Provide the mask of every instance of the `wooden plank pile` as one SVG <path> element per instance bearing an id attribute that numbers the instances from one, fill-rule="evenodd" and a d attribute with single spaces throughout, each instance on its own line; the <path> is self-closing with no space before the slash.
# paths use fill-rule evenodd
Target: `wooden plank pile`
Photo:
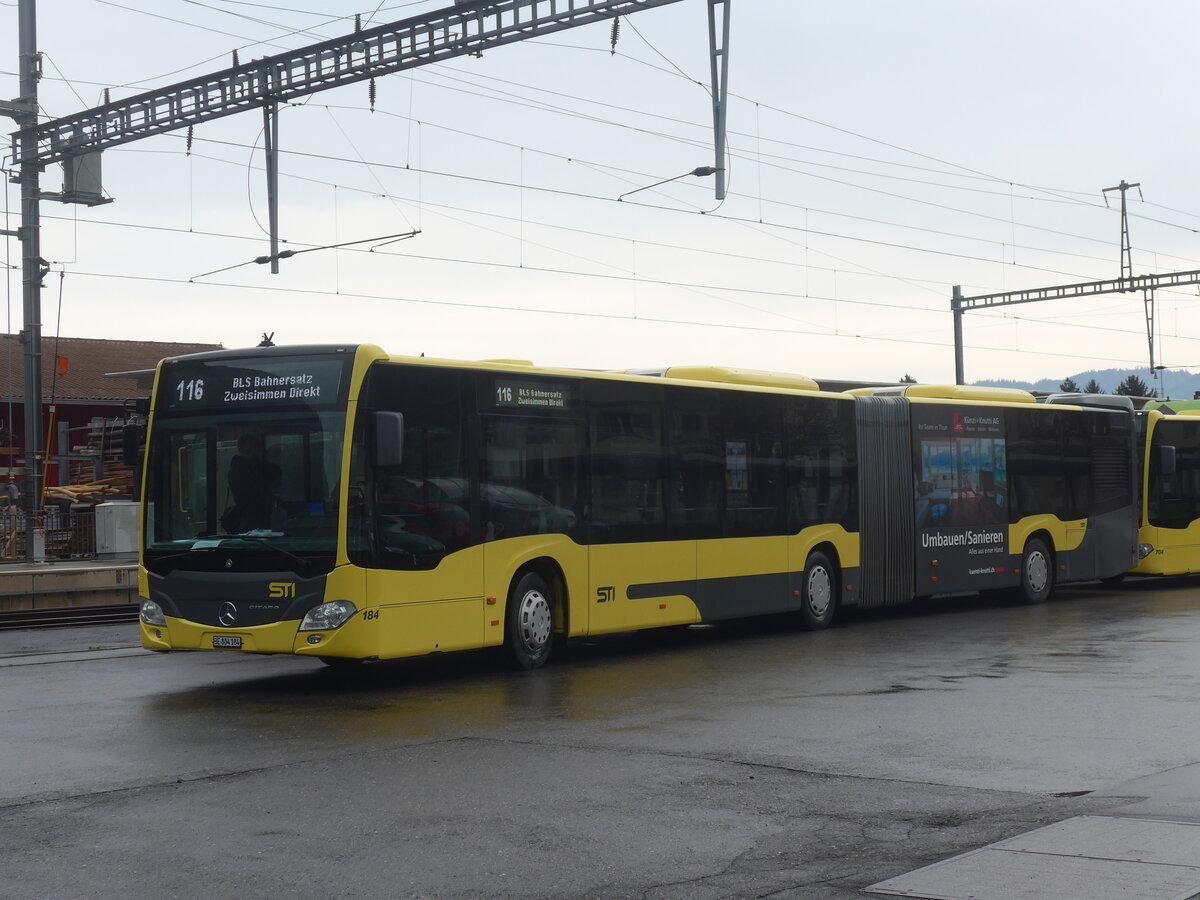
<path id="1" fill-rule="evenodd" d="M 64 500 L 81 503 L 99 503 L 112 496 L 122 495 L 129 496 L 133 490 L 133 474 L 130 470 L 86 483 L 57 486 L 47 486 L 44 492 L 46 500 Z"/>

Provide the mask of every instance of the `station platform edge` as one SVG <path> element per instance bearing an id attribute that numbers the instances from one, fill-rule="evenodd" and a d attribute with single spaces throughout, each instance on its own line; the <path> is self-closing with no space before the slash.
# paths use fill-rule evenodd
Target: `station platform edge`
<path id="1" fill-rule="evenodd" d="M 137 562 L 131 558 L 115 558 L 9 563 L 0 564 L 0 614 L 44 610 L 126 605 L 137 603 Z"/>

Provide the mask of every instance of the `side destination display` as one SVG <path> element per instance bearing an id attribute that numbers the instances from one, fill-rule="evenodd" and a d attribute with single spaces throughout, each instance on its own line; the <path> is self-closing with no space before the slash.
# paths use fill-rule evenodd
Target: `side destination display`
<path id="1" fill-rule="evenodd" d="M 252 409 L 259 406 L 273 408 L 296 406 L 317 406 L 337 403 L 344 388 L 344 376 L 349 360 L 324 358 L 294 359 L 254 359 L 218 362 L 210 361 L 182 362 L 164 367 L 159 388 L 159 408 L 175 412 Z"/>
<path id="2" fill-rule="evenodd" d="M 577 386 L 567 382 L 525 379 L 506 377 L 497 377 L 491 380 L 491 390 L 487 391 L 484 387 L 488 380 L 481 380 L 480 409 L 494 411 L 522 410 L 533 412 L 570 412 L 578 406 Z"/>
<path id="3" fill-rule="evenodd" d="M 938 588 L 947 592 L 982 590 L 1011 583 L 1012 574 L 1008 569 L 1008 488 L 1006 446 L 1003 411 L 940 405 L 914 405 L 912 412 L 915 476 L 916 549 L 919 573 L 936 577 Z"/>

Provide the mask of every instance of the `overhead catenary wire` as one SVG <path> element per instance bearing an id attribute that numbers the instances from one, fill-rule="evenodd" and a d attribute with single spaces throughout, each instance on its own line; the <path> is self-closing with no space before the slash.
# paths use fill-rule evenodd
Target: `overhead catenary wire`
<path id="1" fill-rule="evenodd" d="M 248 265 L 268 263 L 275 259 L 288 259 L 302 254 L 325 250 L 348 248 L 359 244 L 380 242 L 380 245 L 394 243 L 398 241 L 416 236 L 419 232 L 409 232 L 383 235 L 326 245 L 306 247 L 301 249 L 290 249 L 282 251 L 274 255 L 261 256 L 192 277 L 189 281 L 193 281 L 216 274 L 222 273 Z"/>
<path id="2" fill-rule="evenodd" d="M 853 306 L 909 312 L 924 312 L 944 318 L 944 309 L 921 310 L 910 305 L 857 299 L 807 296 L 793 293 L 744 287 L 683 282 L 623 274 L 589 273 L 577 271 L 479 261 L 463 258 L 441 257 L 407 253 L 403 257 L 427 261 L 515 270 L 522 269 L 528 271 L 614 281 L 627 281 L 641 284 L 709 291 L 721 291 L 787 299 L 815 299 Z M 1050 318 L 1019 316 L 983 311 L 980 318 L 993 320 L 997 324 L 1015 321 L 1028 321 L 1075 329 L 1124 334 L 1127 330 L 1082 324 L 1077 322 L 1063 322 Z M 122 227 L 226 238 L 257 242 L 259 238 L 248 235 L 196 232 L 142 224 L 121 223 L 109 221 L 100 224 L 112 227 Z M 193 283 L 203 283 L 199 279 L 245 266 L 268 258 L 260 257 L 187 279 Z M 339 245 L 344 248 L 380 240 L 380 238 L 366 238 Z M 757 311 L 798 321 L 796 317 L 754 307 Z M 330 248 L 322 246 L 312 246 L 288 255 Z M 1181 336 L 1184 340 L 1200 342 L 1200 337 Z M 104 274 L 108 277 L 122 277 L 114 273 L 92 273 Z M 357 250 L 362 253 L 372 252 L 367 250 Z"/>
<path id="3" fill-rule="evenodd" d="M 430 305 L 562 317 L 573 317 L 693 327 L 703 329 L 723 329 L 771 334 L 778 333 L 848 339 L 856 339 L 897 344 L 910 344 L 925 347 L 951 348 L 952 344 L 945 341 L 918 341 L 850 332 L 827 333 L 732 323 L 713 323 L 640 315 L 635 319 L 621 314 L 549 309 L 527 306 L 508 306 L 452 300 L 389 296 L 343 291 L 323 291 L 310 288 L 294 288 L 224 282 L 197 282 L 155 276 L 119 275 L 97 272 L 75 271 L 77 277 L 113 278 L 156 283 L 227 289 L 234 288 L 257 292 L 289 294 L 310 294 L 316 296 L 359 299 L 402 304 Z M 1099 357 L 1055 351 L 1021 350 L 1025 355 L 1137 364 L 1142 360 L 1110 357 Z M 995 346 L 966 345 L 966 349 L 981 351 L 995 351 Z M 832 296 L 817 299 L 836 301 Z"/>
<path id="4" fill-rule="evenodd" d="M 926 248 L 922 248 L 914 246 L 910 243 L 906 243 L 902 241 L 895 242 L 885 242 L 880 246 L 886 246 L 916 250 L 919 252 L 926 252 Z M 828 231 L 825 233 L 816 232 L 815 235 L 840 239 L 854 240 L 856 236 L 846 235 L 836 235 Z M 956 237 L 974 241 L 986 241 L 987 239 L 974 234 L 969 235 L 957 235 Z M 869 273 L 875 277 L 896 277 L 883 273 L 877 272 Z M 1053 271 L 1044 266 L 1040 268 L 1030 268 L 1029 271 Z M 897 223 L 890 223 L 890 227 L 915 227 Z M 442 177 L 457 177 L 449 173 L 444 172 L 436 174 Z M 973 257 L 981 261 L 985 261 L 987 257 L 977 255 Z M 1061 253 L 1064 251 L 1046 249 L 1045 252 L 1050 252 Z M 652 209 L 660 208 L 658 205 L 650 204 L 647 206 Z M 1076 273 L 1061 273 L 1075 278 Z M 838 213 L 831 211 L 825 211 L 829 215 L 838 215 Z M 1076 236 L 1088 240 L 1098 240 L 1084 236 Z M 936 229 L 928 229 L 925 233 L 932 233 Z M 959 258 L 972 258 L 972 255 L 966 255 Z M 1093 259 L 1095 258 L 1081 256 L 1078 258 Z M 352 163 L 352 160 L 342 160 L 343 162 Z M 849 262 L 851 266 L 860 264 Z M 870 174 L 874 177 L 873 173 L 860 173 L 863 174 Z M 866 273 L 857 273 L 864 276 Z M 884 220 L 877 220 L 882 223 Z M 871 221 L 868 217 L 867 221 Z M 1011 243 L 1015 245 L 1015 241 Z"/>
<path id="5" fill-rule="evenodd" d="M 725 288 L 710 286 L 705 286 L 706 288 L 712 290 L 729 290 L 729 288 Z M 886 307 L 886 304 L 875 304 L 882 307 Z M 847 271 L 846 269 L 842 271 Z"/>
<path id="6" fill-rule="evenodd" d="M 135 89 L 150 83 L 157 82 L 228 58 L 228 50 L 178 68 L 141 79 L 119 83 L 103 82 L 77 82 L 124 89 Z M 252 3 L 237 3 L 241 5 L 276 9 L 284 13 L 320 16 L 324 21 L 313 27 L 320 27 L 352 19 L 352 15 L 331 16 L 306 10 Z M 259 46 L 272 46 L 278 49 L 279 45 L 227 32 L 217 31 L 228 36 L 236 37 L 246 42 L 233 51 L 250 49 Z M 282 32 L 269 40 L 276 41 L 301 33 L 314 33 L 309 29 L 288 28 L 284 23 L 274 23 Z M 92 0 L 95 2 L 117 7 L 136 14 L 166 18 L 160 15 L 136 8 L 112 3 L 107 0 Z M 178 17 L 169 20 L 176 24 L 212 31 L 201 24 Z M 388 9 L 399 9 L 421 4 L 421 0 L 393 5 Z M 225 3 L 232 3 L 238 0 L 220 0 Z M 322 41 L 330 36 L 319 36 Z"/>
<path id="7" fill-rule="evenodd" d="M 175 17 L 140 9 L 115 2 L 115 0 L 93 0 L 93 2 L 169 22 L 228 37 L 244 39 L 241 35 L 235 33 L 185 20 Z M 284 45 L 275 43 L 271 41 L 254 42 L 254 46 L 270 46 L 281 52 L 290 49 Z"/>
<path id="8" fill-rule="evenodd" d="M 1076 191 L 1017 182 L 934 157 L 896 144 L 884 141 L 767 104 L 761 104 L 764 108 L 889 148 L 948 166 L 957 171 L 937 170 L 891 161 L 881 160 L 817 148 L 806 148 L 838 155 L 844 155 L 889 166 L 909 168 L 952 176 L 980 179 L 999 185 L 1014 185 L 1044 196 L 1027 195 L 1020 199 L 1088 206 L 1099 209 L 1104 205 L 1095 201 L 1093 192 Z M 561 97 L 579 102 L 584 102 L 624 112 L 639 112 L 619 105 L 563 93 L 537 86 L 506 80 L 502 84 Z M 640 113 L 661 122 L 669 122 L 706 130 L 708 123 L 692 122 L 656 113 Z M 960 189 L 997 196 L 1009 196 L 1005 191 L 985 191 L 981 189 L 942 184 L 938 186 Z M 592 118 L 566 109 L 538 103 L 538 106 L 580 118 Z M 433 77 L 449 78 L 444 71 L 461 71 L 451 65 L 429 73 Z M 498 80 L 474 73 L 462 73 L 464 80 Z M 752 105 L 759 105 L 758 101 L 731 92 L 730 96 Z M 1189 226 L 1151 219 L 1156 222 L 1189 231 L 1196 230 Z M 729 134 L 744 138 L 752 138 L 750 134 L 731 130 Z M 510 92 L 496 90 L 496 94 L 512 97 L 518 96 Z M 671 73 L 657 66 L 659 71 Z M 595 48 L 574 48 L 584 50 Z"/>
<path id="9" fill-rule="evenodd" d="M 976 173 L 974 170 L 959 166 L 958 168 L 963 169 L 976 177 L 986 178 L 991 180 L 995 180 L 995 176 L 986 175 L 985 173 Z M 889 176 L 883 173 L 871 173 L 859 172 L 863 174 L 871 175 L 873 177 L 897 177 L 895 176 Z M 782 112 L 788 115 L 795 115 L 787 111 L 779 110 L 775 107 L 767 107 L 771 109 Z M 859 132 L 849 132 L 858 137 L 862 137 L 869 140 L 875 140 L 873 139 L 864 137 Z M 1175 223 L 1164 223 L 1165 224 L 1169 224 L 1175 227 L 1183 227 L 1192 230 L 1187 226 L 1180 226 Z M 1084 236 L 1076 236 L 1082 239 L 1091 240 L 1097 240 L 1097 239 Z M 1048 191 L 1051 189 L 1041 188 L 1030 188 L 1041 191 Z M 958 211 L 968 214 L 974 214 L 972 211 L 960 210 Z M 897 145 L 880 142 L 889 147 L 896 147 Z M 926 157 L 943 163 L 945 161 L 939 160 L 935 157 Z M 911 151 L 904 148 L 900 148 L 907 152 L 916 153 L 916 151 Z M 537 89 L 526 85 L 522 86 L 532 90 Z M 801 117 L 808 121 L 815 121 L 817 120 L 812 120 L 807 117 Z M 807 164 L 818 165 L 825 165 L 827 164 L 815 163 L 810 163 Z M 824 123 L 818 123 L 829 127 L 836 128 L 836 126 L 829 126 Z M 580 100 L 585 98 L 573 97 L 572 99 Z M 97 0 L 97 2 L 108 2 L 108 0 Z M 1029 225 L 1028 227 L 1036 228 L 1040 226 Z M 917 202 L 921 202 L 913 198 L 907 198 Z M 1061 191 L 1056 191 L 1055 194 L 1061 194 Z M 947 163 L 947 165 L 954 165 L 956 164 L 951 164 Z M 562 95 L 566 97 L 571 95 Z M 861 185 L 857 187 L 864 188 Z M 859 171 L 857 170 L 848 170 L 851 171 Z M 841 131 L 845 129 L 837 129 Z M 1084 202 L 1080 200 L 1079 202 Z"/>
<path id="10" fill-rule="evenodd" d="M 769 104 L 761 104 L 763 108 L 774 111 L 786 116 L 794 117 L 812 124 L 866 141 L 951 168 L 959 172 L 986 179 L 1002 184 L 1012 184 L 1011 180 L 968 166 L 950 161 L 892 142 L 882 140 L 852 129 L 845 128 Z M 652 42 L 644 38 L 639 32 L 645 44 L 672 68 L 668 69 L 658 68 L 669 76 L 681 78 L 691 83 L 703 84 L 689 75 L 654 46 Z M 1072 202 L 1087 202 L 1078 195 L 1071 197 L 1066 196 L 1065 192 L 1021 183 L 1021 187 L 1066 199 Z M 125 7 L 108 0 L 94 0 L 96 2 L 123 8 L 136 13 L 151 15 L 157 15 L 132 7 Z M 206 30 L 207 26 L 177 18 L 172 20 L 184 25 Z M 191 5 L 215 10 L 219 8 L 196 0 L 183 0 Z M 760 104 L 757 101 L 732 92 L 730 97 L 752 104 Z M 1159 220 L 1154 220 L 1168 226 L 1182 228 L 1192 231 L 1191 227 Z M 265 8 L 276 8 L 282 11 L 288 9 L 267 4 L 237 4 L 250 6 L 255 5 Z M 294 29 L 283 36 L 310 33 L 304 29 Z M 420 4 L 414 3 L 392 5 L 389 9 L 399 9 Z M 349 16 L 330 17 L 327 22 L 345 21 Z M 554 43 L 549 41 L 533 41 L 530 46 L 547 45 Z M 249 16 L 251 20 L 282 27 L 282 23 L 272 23 L 265 20 L 255 20 Z M 572 49 L 594 51 L 598 48 L 592 47 L 576 47 Z M 380 10 L 381 4 L 376 7 L 372 16 Z M 237 35 L 246 41 L 251 39 Z M 640 63 L 645 64 L 642 60 L 634 60 Z"/>
<path id="11" fill-rule="evenodd" d="M 807 235 L 816 235 L 854 240 L 871 240 L 857 238 L 832 232 L 814 230 L 810 228 L 798 229 L 794 226 L 778 225 L 772 226 L 782 230 L 801 230 Z M 727 216 L 709 216 L 715 218 L 737 222 L 745 226 L 752 227 L 763 224 L 749 219 L 737 219 Z M 977 261 L 990 261 L 985 258 L 972 256 L 965 254 L 955 254 L 945 251 L 929 250 L 928 252 L 941 253 L 964 259 L 969 259 Z M 597 199 L 602 201 L 613 202 L 612 198 L 581 194 L 572 191 L 571 195 L 583 199 Z M 908 249 L 926 249 L 908 245 L 901 245 L 878 241 L 869 241 L 884 246 L 896 246 Z M 669 207 L 656 207 L 651 204 L 637 204 L 670 212 L 680 211 Z M 508 187 L 518 187 L 512 182 L 496 182 L 491 179 L 489 183 L 498 183 Z M 1078 277 L 1071 273 L 1055 272 L 1070 277 Z M 830 255 L 822 251 L 812 250 L 823 255 Z M 461 176 L 473 180 L 479 180 L 469 176 Z M 562 194 L 564 192 L 558 191 L 554 193 Z"/>
<path id="12" fill-rule="evenodd" d="M 781 223 L 768 223 L 779 229 L 841 239 L 870 245 L 895 248 L 972 261 L 994 263 L 996 259 L 952 251 L 825 231 L 791 226 Z M 520 186 L 505 180 L 425 168 L 420 170 L 424 175 L 453 178 L 477 184 L 514 188 Z M 626 201 L 622 205 L 643 207 L 669 212 L 704 216 L 710 219 L 757 224 L 757 220 L 718 213 L 690 212 L 673 207 L 658 206 L 642 201 Z M 558 197 L 616 202 L 614 198 L 559 188 L 526 185 L 526 189 Z M 283 155 L 337 162 L 353 163 L 358 161 L 336 155 L 281 149 L 277 152 Z M 1018 267 L 1028 270 L 1077 279 L 1087 277 L 1079 273 L 1022 264 Z M 375 161 L 371 164 L 382 169 L 413 171 L 412 167 Z M 204 139 L 211 143 L 231 143 Z"/>
<path id="13" fill-rule="evenodd" d="M 995 238 L 970 235 L 865 216 L 808 206 L 772 199 L 770 205 L 784 208 L 801 209 L 836 217 L 906 229 L 995 245 Z M 1027 222 L 1014 222 L 997 217 L 951 207 L 942 207 L 966 214 L 978 216 L 994 222 L 1017 225 L 1025 229 L 1097 243 L 1112 244 L 1110 239 L 1078 234 L 1050 228 Z M 651 177 L 650 173 L 633 171 L 584 160 L 530 147 L 530 151 L 557 159 L 631 176 L 635 175 L 643 179 Z M 479 139 L 517 150 L 517 145 L 510 142 L 492 138 L 468 131 L 422 120 L 422 126 L 439 129 L 451 133 Z M 363 111 L 363 107 L 323 104 L 310 104 L 311 109 L 322 107 Z M 1055 250 L 1057 254 L 1099 261 L 1103 258 L 1080 254 L 1069 251 Z M 1027 250 L 1043 250 L 1047 249 L 1025 244 L 1015 244 L 1016 249 Z M 405 118 L 395 113 L 380 111 L 381 115 Z M 1198 261 L 1164 254 L 1168 257 L 1193 262 Z M 630 179 L 626 182 L 631 185 L 637 183 Z M 731 191 L 736 197 L 739 192 Z M 745 160 L 750 161 L 748 155 Z"/>
<path id="14" fill-rule="evenodd" d="M 865 135 L 858 131 L 843 128 L 764 103 L 763 107 L 787 116 L 793 116 L 820 126 L 853 136 L 857 139 L 870 141 L 879 145 L 950 167 L 962 173 L 999 183 L 1010 184 L 1009 180 L 908 148 Z M 654 47 L 650 41 L 644 41 L 652 50 L 672 66 L 670 70 L 659 68 L 666 74 L 683 78 L 690 82 L 696 82 Z M 1028 185 L 1020 185 L 1024 188 L 1054 195 L 1061 198 L 1066 192 L 1060 190 Z M 207 27 L 196 23 L 179 19 L 173 21 L 199 28 Z M 757 105 L 758 101 L 743 97 L 735 93 L 730 96 Z M 211 5 L 200 3 L 196 0 L 185 0 L 194 5 L 214 9 Z M 564 94 L 559 94 L 575 100 L 583 100 L 587 102 L 601 102 Z M 328 22 L 345 21 L 349 16 L 331 17 Z M 521 85 L 526 89 L 543 91 L 549 93 L 545 89 L 527 85 Z M 1079 196 L 1069 198 L 1071 202 L 1086 202 Z M 303 29 L 295 29 L 287 34 L 306 33 Z M 122 7 L 134 12 L 145 13 L 145 11 L 129 7 Z M 1164 222 L 1163 224 L 1191 229 L 1187 226 Z M 531 46 L 544 45 L 551 42 L 532 42 Z M 112 5 L 111 0 L 97 0 L 95 1 Z M 416 4 L 402 4 L 393 8 L 400 8 Z M 595 48 L 575 47 L 580 50 L 594 50 Z M 601 104 L 616 108 L 621 108 L 611 104 Z"/>
<path id="15" fill-rule="evenodd" d="M 798 173 L 889 197 L 999 223 L 1010 224 L 1010 219 L 887 191 L 878 188 L 796 170 L 792 170 Z M 933 187 L 939 187 L 1010 199 L 1013 195 L 1008 191 L 992 191 L 958 185 L 948 185 L 889 175 L 885 173 L 874 173 L 842 167 L 832 167 L 873 177 L 889 178 L 918 183 Z M 568 116 L 620 127 L 642 134 L 654 135 L 684 142 L 695 147 L 707 147 L 705 140 L 669 136 L 657 130 L 626 125 L 609 120 L 600 120 L 580 113 L 552 108 Z M 1054 202 L 1085 206 L 1100 210 L 1104 205 L 1085 199 L 1081 192 L 1076 199 L 1062 199 L 1063 190 L 1031 186 L 1031 190 L 1053 193 L 1052 200 L 1027 194 L 1019 199 L 1041 202 Z M 1020 222 L 1021 226 L 1030 229 L 1100 243 L 1109 243 L 1106 239 L 1076 234 L 1029 223 Z M 1182 226 L 1166 222 L 1189 232 L 1193 230 L 1190 226 Z M 1132 213 L 1130 218 L 1145 218 Z M 447 77 L 442 73 L 438 72 L 435 77 Z M 814 163 L 810 165 L 825 166 L 829 164 Z M 704 127 L 693 123 L 686 123 L 695 127 Z M 734 149 L 730 146 L 730 153 L 734 155 Z"/>

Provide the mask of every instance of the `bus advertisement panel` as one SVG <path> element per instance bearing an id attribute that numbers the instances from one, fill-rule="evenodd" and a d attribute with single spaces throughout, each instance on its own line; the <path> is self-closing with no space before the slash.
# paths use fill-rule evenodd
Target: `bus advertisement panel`
<path id="1" fill-rule="evenodd" d="M 919 583 L 936 583 L 939 591 L 949 592 L 982 590 L 1010 585 L 1013 576 L 1008 566 L 1008 526 L 1006 454 L 1003 410 L 924 403 L 912 408 L 916 497 L 917 565 Z"/>

